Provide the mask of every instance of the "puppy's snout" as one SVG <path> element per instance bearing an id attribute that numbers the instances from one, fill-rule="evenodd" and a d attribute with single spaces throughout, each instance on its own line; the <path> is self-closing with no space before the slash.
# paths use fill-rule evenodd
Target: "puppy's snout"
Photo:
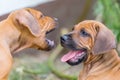
<path id="1" fill-rule="evenodd" d="M 69 40 L 71 40 L 71 36 L 69 35 L 63 35 L 65 36 L 61 36 L 61 42 L 65 42 Z"/>

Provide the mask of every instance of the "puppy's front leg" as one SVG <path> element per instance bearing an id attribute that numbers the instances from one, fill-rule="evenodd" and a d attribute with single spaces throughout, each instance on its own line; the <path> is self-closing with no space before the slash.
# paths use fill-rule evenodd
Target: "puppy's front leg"
<path id="1" fill-rule="evenodd" d="M 8 75 L 11 69 L 12 65 L 13 62 L 12 57 L 9 51 L 0 46 L 0 80 L 8 80 Z"/>

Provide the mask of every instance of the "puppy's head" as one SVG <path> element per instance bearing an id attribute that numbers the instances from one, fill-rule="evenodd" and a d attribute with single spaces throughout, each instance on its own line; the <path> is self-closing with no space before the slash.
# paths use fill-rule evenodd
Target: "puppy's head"
<path id="1" fill-rule="evenodd" d="M 52 49 L 52 48 L 54 45 L 54 41 L 52 41 L 46 38 L 46 35 L 50 32 L 55 29 L 55 24 L 56 24 L 55 20 L 50 17 L 44 15 L 39 11 L 32 9 L 28 8 L 24 8 L 26 9 L 17 10 L 12 13 L 11 14 L 8 18 L 8 19 L 12 19 L 13 24 L 15 25 L 17 29 L 21 32 L 20 37 L 18 41 L 19 41 L 21 45 L 28 45 L 28 47 L 34 48 L 42 50 L 48 50 Z"/>
<path id="2" fill-rule="evenodd" d="M 115 48 L 116 48 L 116 45 L 114 36 L 112 32 L 106 27 L 101 23 L 96 21 L 91 20 L 88 20 L 81 22 L 74 27 L 72 32 L 69 33 L 62 36 L 61 37 L 61 43 L 63 47 L 70 49 L 70 52 L 69 52 L 63 56 L 61 60 L 63 61 L 61 62 L 66 62 L 71 65 L 76 65 L 82 62 L 87 60 L 87 59 L 91 52 L 93 56 L 94 55 L 97 55 L 102 54 Z"/>

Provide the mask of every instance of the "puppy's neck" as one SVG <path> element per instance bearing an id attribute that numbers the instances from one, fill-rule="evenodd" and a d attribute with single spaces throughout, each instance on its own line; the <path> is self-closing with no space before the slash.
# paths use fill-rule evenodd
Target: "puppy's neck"
<path id="1" fill-rule="evenodd" d="M 88 72 L 88 73 L 93 74 L 93 75 L 97 73 L 97 74 L 108 71 L 109 70 L 113 70 L 113 69 L 117 67 L 115 66 L 120 66 L 119 64 L 120 62 L 120 58 L 119 58 L 117 53 L 116 50 L 114 50 L 114 49 L 106 53 L 98 55 L 92 55 L 92 56 L 89 61 L 89 62 L 84 63 L 84 67 L 83 72 Z M 84 73 L 86 74 L 88 74 L 86 73 Z"/>
<path id="2" fill-rule="evenodd" d="M 0 46 L 2 46 L 11 52 L 13 52 L 20 46 L 19 39 L 21 33 L 18 29 L 17 26 L 16 28 L 12 21 L 7 19 L 8 20 L 4 20 L 1 22 L 0 23 L 3 23 L 1 24 L 0 25 L 0 37 L 1 43 L 0 41 Z"/>

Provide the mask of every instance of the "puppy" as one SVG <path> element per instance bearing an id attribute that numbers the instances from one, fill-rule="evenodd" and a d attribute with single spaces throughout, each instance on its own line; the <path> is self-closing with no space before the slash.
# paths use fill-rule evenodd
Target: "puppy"
<path id="1" fill-rule="evenodd" d="M 75 26 L 71 32 L 62 36 L 61 37 L 61 43 L 63 47 L 70 49 L 70 51 L 61 58 L 62 63 L 63 62 L 66 62 L 72 66 L 77 65 L 82 62 L 83 62 L 83 66 L 84 65 L 79 77 L 78 80 L 120 80 L 120 58 L 119 58 L 117 53 L 115 49 L 116 47 L 116 43 L 115 38 L 111 30 L 109 30 L 106 26 L 101 23 L 97 21 L 89 20 L 85 20 L 76 25 Z"/>
<path id="2" fill-rule="evenodd" d="M 1 62 L 0 71 L 0 80 L 8 80 L 8 76 L 11 69 L 13 63 L 13 59 L 11 55 L 11 53 L 13 53 L 17 52 L 26 48 L 34 48 L 40 50 L 45 50 L 47 51 L 52 49 L 54 45 L 54 41 L 52 41 L 46 38 L 46 34 L 48 34 L 51 30 L 55 29 L 55 20 L 50 17 L 46 16 L 45 16 L 39 11 L 33 9 L 27 8 L 23 9 L 17 10 L 11 13 L 8 17 L 8 18 L 0 22 L 0 64 Z"/>

